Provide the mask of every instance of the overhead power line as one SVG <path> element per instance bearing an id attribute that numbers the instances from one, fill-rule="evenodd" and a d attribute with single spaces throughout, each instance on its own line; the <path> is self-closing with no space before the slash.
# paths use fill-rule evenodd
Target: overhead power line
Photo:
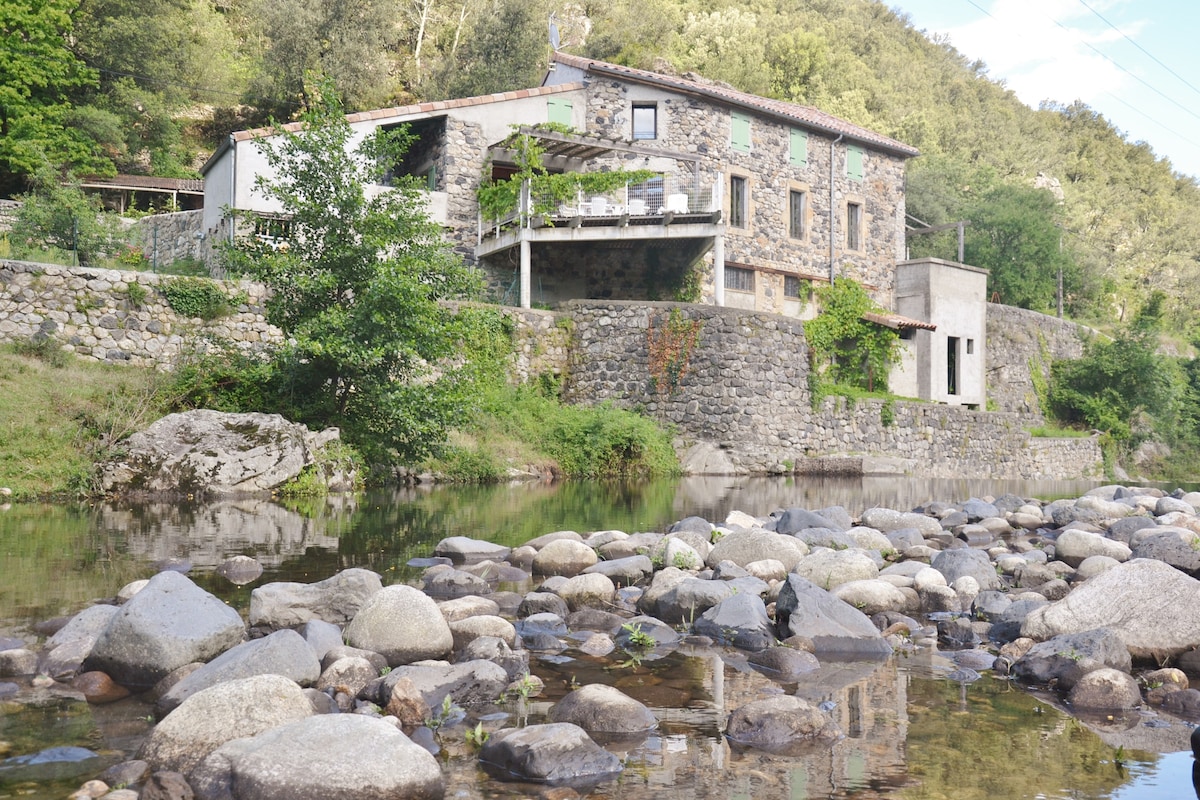
<path id="1" fill-rule="evenodd" d="M 1144 54 L 1169 73 L 1198 94 L 1200 94 L 1200 89 L 1155 56 L 1102 15 L 1084 0 L 1078 0 L 1078 2 Z"/>

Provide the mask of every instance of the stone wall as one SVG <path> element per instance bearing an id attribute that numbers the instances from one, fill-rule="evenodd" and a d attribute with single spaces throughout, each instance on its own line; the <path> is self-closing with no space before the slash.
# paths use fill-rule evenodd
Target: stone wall
<path id="1" fill-rule="evenodd" d="M 1077 358 L 1082 355 L 1084 339 L 1094 331 L 1084 326 L 1024 309 L 990 303 L 987 307 L 986 337 L 987 341 L 987 387 L 988 407 L 997 410 L 1033 414 L 1042 414 L 1039 394 L 1044 393 L 1050 373 L 1050 366 L 1055 360 Z"/>
<path id="2" fill-rule="evenodd" d="M 1095 439 L 1034 440 L 1026 430 L 1042 422 L 1031 414 L 971 411 L 962 407 L 935 404 L 828 398 L 814 411 L 807 386 L 807 351 L 801 322 L 781 316 L 697 305 L 575 301 L 562 306 L 575 325 L 566 386 L 568 400 L 590 403 L 608 400 L 627 408 L 639 407 L 662 422 L 675 426 L 684 441 L 700 446 L 693 450 L 705 470 L 759 473 L 805 472 L 810 461 L 836 456 L 885 456 L 859 471 L 918 472 L 929 477 L 1064 478 L 1099 475 L 1101 456 Z"/>
<path id="3" fill-rule="evenodd" d="M 280 332 L 266 322 L 262 306 L 263 288 L 247 282 L 227 283 L 227 290 L 241 301 L 233 314 L 210 321 L 183 318 L 171 309 L 157 287 L 176 278 L 152 273 L 54 266 L 13 261 L 0 261 L 0 341 L 15 341 L 47 336 L 61 342 L 65 349 L 92 360 L 169 366 L 182 352 L 203 347 L 210 341 L 226 342 L 238 348 L 253 351 L 282 340 Z"/>
<path id="4" fill-rule="evenodd" d="M 148 262 L 153 266 L 163 267 L 182 260 L 204 260 L 205 251 L 202 245 L 205 235 L 202 209 L 164 214 L 158 214 L 137 218 L 130 226 L 130 241 L 141 246 Z"/>

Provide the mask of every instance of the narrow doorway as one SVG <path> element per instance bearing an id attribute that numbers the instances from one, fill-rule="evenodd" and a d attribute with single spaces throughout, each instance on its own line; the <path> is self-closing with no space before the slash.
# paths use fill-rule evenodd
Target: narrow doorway
<path id="1" fill-rule="evenodd" d="M 948 337 L 947 342 L 947 395 L 958 395 L 958 361 L 959 337 Z"/>

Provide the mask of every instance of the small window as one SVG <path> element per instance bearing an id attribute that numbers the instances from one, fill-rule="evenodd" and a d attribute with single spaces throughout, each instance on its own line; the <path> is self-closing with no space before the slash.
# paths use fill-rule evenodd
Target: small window
<path id="1" fill-rule="evenodd" d="M 750 269 L 726 266 L 724 272 L 725 279 L 724 281 L 726 289 L 736 291 L 755 292 L 754 279 L 754 271 Z"/>
<path id="2" fill-rule="evenodd" d="M 738 112 L 731 112 L 731 149 L 742 152 L 749 152 L 751 148 L 751 142 L 750 119 L 748 115 Z"/>
<path id="3" fill-rule="evenodd" d="M 899 339 L 904 340 L 915 340 L 916 329 L 911 327 L 901 327 L 898 332 Z"/>
<path id="4" fill-rule="evenodd" d="M 863 178 L 863 151 L 861 147 L 852 145 L 847 148 L 846 165 L 846 172 L 847 176 L 850 180 L 862 182 Z"/>
<path id="5" fill-rule="evenodd" d="M 748 223 L 748 195 L 747 178 L 740 176 L 730 176 L 730 226 L 737 228 L 746 228 Z"/>
<path id="6" fill-rule="evenodd" d="M 797 239 L 802 239 L 806 238 L 805 226 L 807 210 L 807 192 L 792 189 L 789 193 L 789 206 L 788 229 L 790 238 Z"/>
<path id="7" fill-rule="evenodd" d="M 958 395 L 958 357 L 959 337 L 948 337 L 947 342 L 947 395 Z"/>
<path id="8" fill-rule="evenodd" d="M 862 205 L 859 203 L 847 203 L 846 228 L 846 249 L 850 251 L 858 251 L 862 249 L 862 237 L 861 233 L 862 219 Z"/>
<path id="9" fill-rule="evenodd" d="M 790 134 L 790 163 L 794 166 L 806 166 L 807 162 L 807 144 L 808 136 L 806 131 L 793 128 Z"/>
<path id="10" fill-rule="evenodd" d="M 657 103 L 635 103 L 632 107 L 632 140 L 648 140 L 657 138 Z"/>
<path id="11" fill-rule="evenodd" d="M 548 122 L 570 126 L 572 125 L 572 101 L 559 98 L 550 98 L 547 102 Z"/>
<path id="12" fill-rule="evenodd" d="M 799 298 L 803 299 L 807 294 L 807 283 L 796 276 L 784 276 L 784 296 L 788 298 Z"/>
<path id="13" fill-rule="evenodd" d="M 966 341 L 966 354 L 971 356 L 974 352 L 974 340 L 968 338 Z"/>

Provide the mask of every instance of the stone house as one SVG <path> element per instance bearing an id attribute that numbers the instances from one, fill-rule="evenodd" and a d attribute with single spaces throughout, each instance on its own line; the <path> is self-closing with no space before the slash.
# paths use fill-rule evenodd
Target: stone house
<path id="1" fill-rule="evenodd" d="M 845 275 L 864 285 L 882 308 L 897 309 L 877 321 L 903 331 L 908 359 L 900 371 L 920 398 L 974 404 L 982 402 L 982 368 L 978 392 L 949 394 L 934 387 L 937 370 L 917 363 L 936 349 L 935 323 L 923 315 L 900 316 L 929 305 L 911 298 L 904 309 L 897 308 L 897 265 L 905 254 L 904 162 L 918 154 L 913 147 L 810 107 L 754 96 L 693 76 L 669 76 L 557 52 L 540 88 L 358 113 L 347 117 L 356 136 L 406 124 L 415 142 L 393 173 L 420 177 L 428 186 L 429 210 L 460 253 L 485 273 L 493 296 L 502 303 L 526 308 L 569 300 L 666 300 L 684 297 L 723 306 L 802 317 L 813 315 L 812 285 Z M 255 190 L 255 179 L 269 170 L 258 143 L 268 130 L 234 132 L 205 165 L 204 229 L 209 237 L 233 235 L 224 209 L 258 212 L 257 234 L 269 236 L 279 210 Z M 536 143 L 548 172 L 580 176 L 577 190 L 543 197 L 537 180 L 526 184 L 513 208 L 485 215 L 476 196 L 482 182 L 509 179 L 519 171 L 513 131 Z M 639 171 L 640 180 L 588 188 L 588 174 Z M 982 364 L 982 339 L 968 357 Z M 926 273 L 944 279 L 946 269 Z"/>

